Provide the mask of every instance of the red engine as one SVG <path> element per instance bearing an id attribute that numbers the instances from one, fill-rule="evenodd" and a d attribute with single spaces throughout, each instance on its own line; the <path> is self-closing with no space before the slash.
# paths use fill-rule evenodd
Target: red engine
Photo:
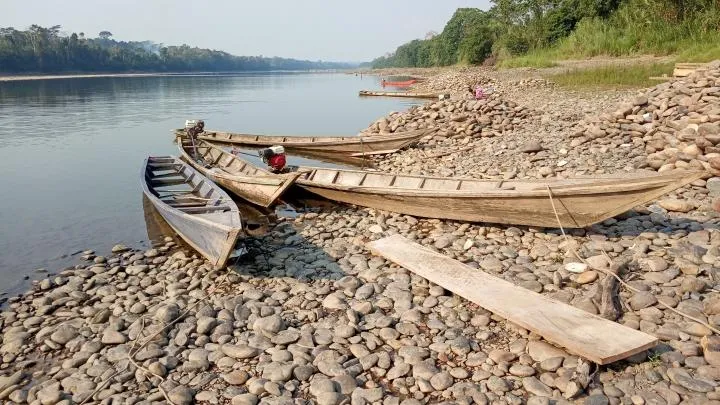
<path id="1" fill-rule="evenodd" d="M 287 163 L 285 154 L 284 147 L 280 146 L 273 146 L 268 148 L 260 149 L 258 153 L 264 163 L 270 167 L 272 171 L 277 172 L 281 172 L 284 170 Z"/>

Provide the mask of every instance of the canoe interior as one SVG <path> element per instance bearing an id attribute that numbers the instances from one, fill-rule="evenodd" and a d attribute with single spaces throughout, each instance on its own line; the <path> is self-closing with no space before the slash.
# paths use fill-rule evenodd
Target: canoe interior
<path id="1" fill-rule="evenodd" d="M 320 185 L 352 189 L 371 188 L 385 189 L 389 192 L 414 192 L 421 194 L 443 193 L 447 195 L 478 194 L 485 196 L 492 194 L 505 195 L 537 195 L 548 196 L 548 185 L 554 195 L 596 193 L 603 189 L 607 191 L 618 189 L 625 191 L 636 188 L 641 189 L 657 184 L 666 184 L 669 179 L 673 181 L 682 180 L 683 175 L 633 175 L 613 177 L 580 177 L 565 179 L 496 180 L 489 180 L 406 175 L 367 171 L 325 168 L 303 168 L 307 171 L 300 177 L 299 181 Z M 696 172 L 684 172 L 692 174 Z"/>
<path id="2" fill-rule="evenodd" d="M 229 195 L 204 176 L 175 157 L 148 157 L 143 169 L 143 192 L 171 227 L 187 242 L 216 266 L 220 267 L 224 265 L 231 252 L 242 229 L 242 224 L 237 206 L 232 200 Z"/>
<path id="3" fill-rule="evenodd" d="M 269 207 L 291 186 L 300 173 L 293 173 L 281 175 L 276 175 L 266 170 L 255 166 L 218 146 L 202 140 L 196 140 L 194 144 L 187 137 L 178 137 L 178 143 L 182 157 L 196 169 L 220 185 L 242 198 L 254 204 L 264 207 Z"/>
<path id="4" fill-rule="evenodd" d="M 384 143 L 396 140 L 417 139 L 430 133 L 432 131 L 423 129 L 371 136 L 364 135 L 350 136 L 314 136 L 292 135 L 273 135 L 251 134 L 206 130 L 198 135 L 201 138 L 212 141 L 231 141 L 238 144 L 257 145 L 281 145 L 290 147 L 307 145 L 330 146 L 334 144 L 357 143 Z M 176 130 L 176 135 L 180 136 L 184 136 L 184 130 Z"/>
<path id="5" fill-rule="evenodd" d="M 325 168 L 307 168 L 299 167 L 296 184 L 306 190 L 331 200 L 423 217 L 451 219 L 467 221 L 553 227 L 558 225 L 557 214 L 563 227 L 584 227 L 614 216 L 655 199 L 704 176 L 702 171 L 676 171 L 659 174 L 626 174 L 598 177 L 581 177 L 565 179 L 505 180 L 485 180 L 405 175 L 369 171 Z M 252 165 L 244 160 L 243 165 Z M 269 172 L 256 168 L 265 174 Z"/>
<path id="6" fill-rule="evenodd" d="M 238 211 L 237 207 L 227 194 L 179 160 L 171 157 L 149 157 L 145 173 L 145 179 L 149 192 L 166 205 L 180 211 L 196 215 L 207 214 L 218 214 Z M 230 226 L 239 224 L 232 215 L 215 215 L 216 222 Z"/>
<path id="7" fill-rule="evenodd" d="M 186 138 L 178 138 L 182 143 L 182 148 L 187 156 L 191 157 L 196 162 L 202 163 L 207 168 L 216 168 L 229 174 L 247 176 L 267 176 L 273 174 L 268 171 L 253 165 L 246 161 L 237 159 L 234 155 L 226 151 L 203 140 L 197 140 L 194 145 Z"/>

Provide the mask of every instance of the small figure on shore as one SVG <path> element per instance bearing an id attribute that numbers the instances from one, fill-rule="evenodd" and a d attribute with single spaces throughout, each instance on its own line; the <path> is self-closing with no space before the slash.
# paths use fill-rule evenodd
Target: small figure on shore
<path id="1" fill-rule="evenodd" d="M 476 100 L 479 100 L 485 98 L 485 95 L 481 86 L 477 85 L 475 88 L 475 93 L 474 95 Z"/>
<path id="2" fill-rule="evenodd" d="M 382 79 L 381 83 L 382 87 L 385 87 L 386 85 L 386 80 L 384 79 Z"/>

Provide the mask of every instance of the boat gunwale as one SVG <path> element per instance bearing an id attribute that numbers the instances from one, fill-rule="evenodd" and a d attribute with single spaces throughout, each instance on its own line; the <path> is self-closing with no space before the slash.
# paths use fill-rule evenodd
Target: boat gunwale
<path id="1" fill-rule="evenodd" d="M 164 207 L 166 211 L 170 211 L 183 214 L 207 224 L 225 228 L 229 231 L 236 228 L 230 225 L 215 222 L 200 216 L 204 213 L 197 213 L 195 214 L 187 213 L 175 207 L 173 207 L 163 201 L 157 196 L 151 192 L 148 184 L 144 179 L 146 173 L 146 169 L 149 157 L 147 157 L 143 165 L 141 174 L 143 178 L 142 184 L 144 193 L 152 200 L 157 201 L 161 207 Z M 214 214 L 231 213 L 237 213 L 239 218 L 239 209 L 236 204 L 228 194 L 218 186 L 213 183 L 208 185 L 219 191 L 223 197 L 227 197 L 230 202 L 228 211 L 216 212 Z M 195 171 L 202 177 L 207 177 L 186 163 L 186 166 Z M 242 229 L 242 220 L 240 217 L 240 224 L 237 228 Z M 164 157 L 162 156 L 152 156 L 155 157 Z M 173 157 L 177 160 L 180 158 Z"/>
<path id="2" fill-rule="evenodd" d="M 615 192 L 634 191 L 657 187 L 685 180 L 685 185 L 702 177 L 707 173 L 700 171 L 681 171 L 665 174 L 660 174 L 645 176 L 595 178 L 591 177 L 577 177 L 566 179 L 560 179 L 548 182 L 542 179 L 512 180 L 504 181 L 500 180 L 407 175 L 355 170 L 315 168 L 300 167 L 301 170 L 311 170 L 310 175 L 316 170 L 350 172 L 365 174 L 378 174 L 388 177 L 396 176 L 415 179 L 464 181 L 489 184 L 500 183 L 509 186 L 515 184 L 535 184 L 546 187 L 528 190 L 500 189 L 474 190 L 451 190 L 429 189 L 389 186 L 377 186 L 347 185 L 329 182 L 318 181 L 301 177 L 296 180 L 297 184 L 354 192 L 373 194 L 390 194 L 406 196 L 471 198 L 476 197 L 520 198 L 529 197 L 548 197 L 548 186 L 553 196 L 586 195 L 606 194 Z M 571 181 L 582 181 L 592 184 L 560 184 L 562 180 Z"/>
<path id="3" fill-rule="evenodd" d="M 257 171 L 263 173 L 256 175 L 234 175 L 214 164 L 209 168 L 197 169 L 211 179 L 215 178 L 222 180 L 243 184 L 263 186 L 276 186 L 277 190 L 272 194 L 267 196 L 266 201 L 248 196 L 235 191 L 234 193 L 244 199 L 260 206 L 268 207 L 272 205 L 304 172 L 294 172 L 279 174 L 275 174 L 256 166 L 252 163 L 210 142 L 203 140 L 197 140 L 201 144 L 197 147 L 203 147 L 216 150 L 223 155 L 228 155 L 231 159 L 235 159 L 253 168 Z M 182 142 L 182 137 L 177 136 L 178 146 L 184 160 L 189 160 L 188 164 L 192 166 L 199 165 L 199 163 L 194 161 L 187 152 Z M 214 167 L 223 172 L 215 173 L 211 171 Z"/>
<path id="4" fill-rule="evenodd" d="M 209 142 L 232 143 L 247 145 L 271 145 L 278 144 L 283 146 L 288 149 L 297 148 L 360 145 L 375 145 L 375 144 L 407 140 L 411 143 L 425 136 L 429 135 L 434 131 L 431 129 L 416 129 L 418 130 L 405 131 L 398 133 L 371 135 L 341 136 L 319 136 L 297 135 L 275 135 L 236 133 L 221 131 L 215 131 L 207 130 L 202 133 L 198 134 L 198 138 Z M 233 137 L 238 138 L 245 137 L 250 138 L 255 137 L 278 138 L 265 141 L 246 139 L 233 139 Z M 286 141 L 285 138 L 292 138 L 305 140 L 303 142 L 293 141 Z M 176 130 L 176 136 L 184 136 L 183 130 Z M 218 138 L 216 134 L 224 134 L 225 138 Z M 215 134 L 211 137 L 207 134 Z M 408 146 L 405 145 L 397 149 Z"/>
<path id="5" fill-rule="evenodd" d="M 238 239 L 243 231 L 244 225 L 238 206 L 228 194 L 212 181 L 206 182 L 207 185 L 217 192 L 229 209 L 226 211 L 206 213 L 188 213 L 170 205 L 154 193 L 158 191 L 147 183 L 153 179 L 148 176 L 151 171 L 149 167 L 151 158 L 166 158 L 173 159 L 173 165 L 180 163 L 181 168 L 187 168 L 199 178 L 208 178 L 192 166 L 182 161 L 179 157 L 171 156 L 148 156 L 144 160 L 141 170 L 141 184 L 144 194 L 149 200 L 152 206 L 159 211 L 160 215 L 173 230 L 179 236 L 194 249 L 198 252 L 216 268 L 221 268 L 226 265 Z M 168 215 L 173 215 L 183 219 L 190 223 L 202 224 L 207 227 L 217 229 L 219 233 L 225 235 L 225 243 L 216 257 L 183 233 L 169 220 L 162 214 L 163 210 Z M 213 221 L 201 215 L 206 214 L 224 214 L 234 223 L 233 216 L 237 219 L 237 226 Z M 233 243 L 228 243 L 229 239 Z"/>

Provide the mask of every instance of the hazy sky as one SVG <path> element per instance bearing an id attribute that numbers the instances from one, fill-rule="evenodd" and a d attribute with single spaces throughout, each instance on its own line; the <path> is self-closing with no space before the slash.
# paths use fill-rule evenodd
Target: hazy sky
<path id="1" fill-rule="evenodd" d="M 340 61 L 367 61 L 394 49 L 399 45 L 410 40 L 423 37 L 430 30 L 440 32 L 455 10 L 460 7 L 490 8 L 490 0 L 366 0 L 356 1 L 334 0 L 69 0 L 0 0 L 0 27 L 14 27 L 22 30 L 32 24 L 47 26 L 59 24 L 68 32 L 82 32 L 93 37 L 101 30 L 111 31 L 116 39 L 129 40 L 150 40 L 170 45 L 182 44 L 224 50 L 237 55 L 257 55 Z"/>

